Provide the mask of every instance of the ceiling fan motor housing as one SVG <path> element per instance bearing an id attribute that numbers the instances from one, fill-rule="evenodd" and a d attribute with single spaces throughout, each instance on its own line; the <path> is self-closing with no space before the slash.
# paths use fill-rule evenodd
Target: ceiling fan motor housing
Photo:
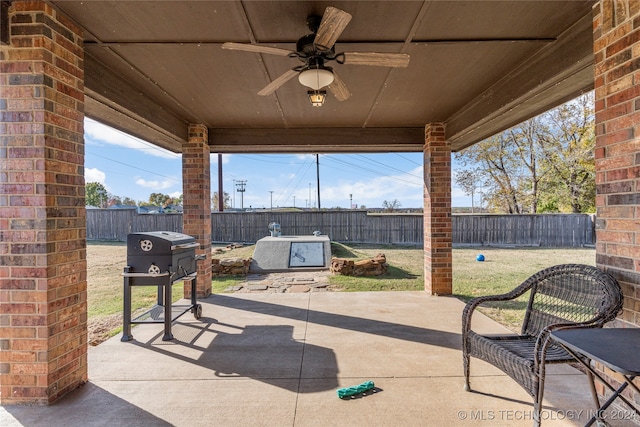
<path id="1" fill-rule="evenodd" d="M 304 56 L 310 56 L 314 54 L 316 50 L 314 44 L 315 34 L 309 34 L 302 37 L 297 41 L 296 46 L 296 51 Z"/>
<path id="2" fill-rule="evenodd" d="M 322 20 L 322 16 L 316 15 L 311 15 L 307 17 L 306 22 L 309 29 L 314 35 L 316 34 L 318 30 Z"/>

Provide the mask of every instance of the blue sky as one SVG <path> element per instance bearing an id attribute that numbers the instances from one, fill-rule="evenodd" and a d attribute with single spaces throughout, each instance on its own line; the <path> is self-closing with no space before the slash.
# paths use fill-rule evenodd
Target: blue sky
<path id="1" fill-rule="evenodd" d="M 181 158 L 179 154 L 175 154 L 89 119 L 85 119 L 85 182 L 101 182 L 111 194 L 123 197 L 128 197 L 137 201 L 147 201 L 151 193 L 158 192 L 176 197 L 182 193 L 181 169 Z M 397 199 L 403 208 L 418 208 L 423 206 L 422 169 L 422 153 L 408 153 L 374 154 L 319 154 L 321 208 L 343 207 L 348 208 L 351 201 L 358 206 L 381 207 L 384 201 Z M 269 208 L 273 199 L 273 207 L 293 206 L 300 207 L 317 207 L 316 155 L 280 154 L 275 155 L 255 154 L 224 154 L 222 161 L 224 191 L 231 195 L 236 208 Z M 452 193 L 453 207 L 471 206 L 471 200 L 454 186 Z M 212 192 L 218 189 L 218 154 L 211 154 L 211 182 Z M 234 191 L 234 181 L 246 181 L 246 187 L 241 202 L 241 193 Z"/>

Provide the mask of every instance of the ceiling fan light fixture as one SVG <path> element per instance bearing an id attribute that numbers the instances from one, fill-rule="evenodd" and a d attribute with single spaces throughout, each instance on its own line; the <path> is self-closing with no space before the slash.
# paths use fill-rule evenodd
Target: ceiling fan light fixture
<path id="1" fill-rule="evenodd" d="M 307 94 L 311 103 L 313 107 L 320 107 L 323 105 L 326 98 L 326 91 L 316 90 L 312 90 L 314 91 L 308 91 Z"/>
<path id="2" fill-rule="evenodd" d="M 321 67 L 314 68 L 309 68 L 304 70 L 299 73 L 298 79 L 301 84 L 312 89 L 316 91 L 320 90 L 320 89 L 329 85 L 333 82 L 334 78 L 333 72 L 331 70 Z"/>

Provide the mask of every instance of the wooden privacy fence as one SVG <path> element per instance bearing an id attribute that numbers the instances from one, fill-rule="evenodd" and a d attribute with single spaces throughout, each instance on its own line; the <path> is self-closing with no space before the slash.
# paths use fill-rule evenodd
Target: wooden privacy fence
<path id="1" fill-rule="evenodd" d="M 161 231 L 171 231 L 182 232 L 182 214 L 163 214 L 159 215 L 147 214 L 138 214 L 135 209 L 87 209 L 86 214 L 87 240 L 105 240 L 126 241 L 128 234 L 134 232 Z"/>
<path id="2" fill-rule="evenodd" d="M 329 236 L 333 241 L 382 244 L 412 244 L 421 245 L 423 241 L 423 218 L 421 214 L 369 214 L 365 211 L 280 212 L 276 211 L 212 213 L 212 242 L 254 242 L 269 234 L 268 226 L 272 221 L 281 224 L 282 235 L 310 235 L 317 230 Z M 594 216 L 585 214 L 545 214 L 541 215 L 452 215 L 453 230 L 452 239 L 454 245 L 505 245 L 559 247 L 579 247 L 595 244 Z M 87 239 L 126 241 L 127 233 L 164 230 L 182 232 L 182 214 L 139 214 L 134 210 L 88 209 L 87 214 Z"/>

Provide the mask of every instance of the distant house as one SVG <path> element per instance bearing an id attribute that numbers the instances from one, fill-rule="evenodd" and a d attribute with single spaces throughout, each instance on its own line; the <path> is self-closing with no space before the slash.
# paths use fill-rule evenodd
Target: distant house
<path id="1" fill-rule="evenodd" d="M 114 204 L 114 205 L 109 206 L 108 209 L 135 209 L 138 207 L 129 205 Z"/>
<path id="2" fill-rule="evenodd" d="M 183 207 L 182 205 L 174 204 L 169 204 L 171 205 L 167 205 L 164 209 L 164 213 L 183 213 Z"/>
<path id="3" fill-rule="evenodd" d="M 160 214 L 165 212 L 161 206 L 146 205 L 148 206 L 139 206 L 138 209 L 138 213 L 141 214 Z"/>

